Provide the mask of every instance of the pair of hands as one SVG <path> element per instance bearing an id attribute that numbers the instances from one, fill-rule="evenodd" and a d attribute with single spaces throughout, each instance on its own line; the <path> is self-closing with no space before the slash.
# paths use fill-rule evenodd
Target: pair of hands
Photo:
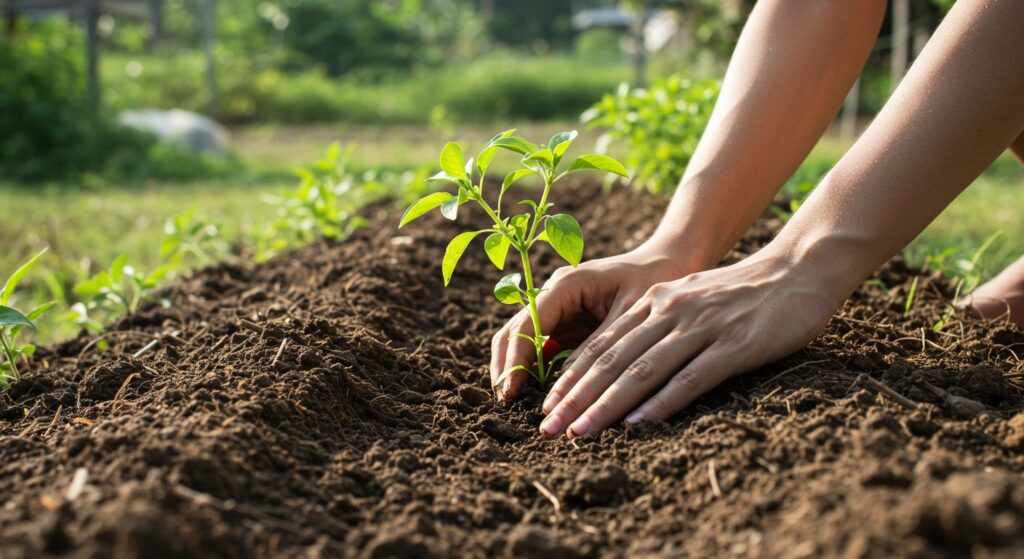
<path id="1" fill-rule="evenodd" d="M 576 347 L 542 405 L 546 416 L 539 429 L 551 437 L 564 432 L 571 437 L 592 436 L 625 417 L 628 423 L 665 419 L 726 379 L 799 350 L 823 330 L 842 299 L 826 282 L 785 256 L 785 252 L 766 249 L 732 266 L 703 271 L 646 245 L 632 252 L 556 271 L 538 300 L 541 328 L 566 347 Z M 533 346 L 513 334 L 532 334 L 532 324 L 523 311 L 502 328 L 492 339 L 491 380 L 495 381 L 507 368 L 533 364 Z M 515 400 L 528 377 L 523 372 L 509 375 L 497 389 L 499 401 Z"/>

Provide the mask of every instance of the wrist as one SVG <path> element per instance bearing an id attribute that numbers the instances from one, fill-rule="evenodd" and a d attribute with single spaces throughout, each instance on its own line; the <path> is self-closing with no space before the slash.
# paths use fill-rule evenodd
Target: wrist
<path id="1" fill-rule="evenodd" d="M 798 280 L 817 286 L 818 291 L 825 294 L 839 305 L 855 290 L 874 269 L 864 258 L 866 251 L 862 241 L 858 240 L 857 236 L 825 225 L 807 230 L 794 226 L 792 222 L 761 251 L 766 258 L 778 258 Z"/>

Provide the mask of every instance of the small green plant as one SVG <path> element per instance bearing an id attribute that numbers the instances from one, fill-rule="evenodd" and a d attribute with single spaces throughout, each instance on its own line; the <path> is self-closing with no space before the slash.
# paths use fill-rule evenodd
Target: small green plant
<path id="1" fill-rule="evenodd" d="M 4 361 L 0 365 L 0 388 L 7 388 L 12 381 L 17 381 L 21 379 L 21 373 L 18 367 L 18 358 L 25 359 L 34 354 L 36 347 L 28 343 L 19 345 L 18 338 L 24 328 L 35 330 L 34 321 L 50 309 L 56 302 L 52 302 L 41 305 L 26 313 L 19 310 L 9 304 L 18 284 L 35 265 L 46 250 L 44 249 L 26 263 L 19 268 L 8 278 L 0 292 L 0 347 L 2 347 Z"/>
<path id="2" fill-rule="evenodd" d="M 952 277 L 955 289 L 953 299 L 948 305 L 942 317 L 933 325 L 932 330 L 936 332 L 941 331 L 949 322 L 953 318 L 959 315 L 961 299 L 978 287 L 984 277 L 983 257 L 995 242 L 1002 235 L 1002 231 L 998 231 L 986 239 L 972 255 L 969 259 L 957 259 L 951 267 L 948 262 L 951 256 L 957 253 L 955 249 L 948 248 L 938 255 L 929 257 L 925 265 L 937 268 L 944 274 Z"/>
<path id="3" fill-rule="evenodd" d="M 346 238 L 365 224 L 365 219 L 357 215 L 357 211 L 378 188 L 376 181 L 362 181 L 350 171 L 351 146 L 344 149 L 337 143 L 332 143 L 323 158 L 307 167 L 297 170 L 300 180 L 299 185 L 292 191 L 281 196 L 265 197 L 265 201 L 278 207 L 278 217 L 257 233 L 254 240 L 257 262 L 265 261 L 285 250 L 312 242 L 318 238 L 337 239 Z"/>
<path id="4" fill-rule="evenodd" d="M 915 276 L 910 287 L 909 291 L 904 307 L 903 317 L 907 317 L 909 314 L 913 306 L 917 290 L 919 283 L 920 276 Z"/>
<path id="5" fill-rule="evenodd" d="M 633 185 L 656 194 L 671 194 L 680 182 L 708 122 L 720 88 L 718 81 L 696 82 L 677 76 L 655 83 L 650 88 L 631 88 L 625 84 L 620 85 L 616 93 L 607 95 L 582 115 L 581 119 L 591 127 L 606 129 L 598 143 L 601 153 L 614 142 L 625 142 L 627 149 L 626 163 L 633 177 Z"/>
<path id="6" fill-rule="evenodd" d="M 529 371 L 542 386 L 548 381 L 552 365 L 570 355 L 568 349 L 548 360 L 544 359 L 544 347 L 549 337 L 541 331 L 536 299 L 542 291 L 535 283 L 529 252 L 539 242 L 546 242 L 572 266 L 578 265 L 583 257 L 584 241 L 581 227 L 575 218 L 565 213 L 548 214 L 553 205 L 549 200 L 553 185 L 568 174 L 585 170 L 605 171 L 626 177 L 627 173 L 623 165 L 611 157 L 595 154 L 579 156 L 559 173 L 563 157 L 577 136 L 575 131 L 555 134 L 546 145 L 539 146 L 514 134 L 516 130 L 508 130 L 492 138 L 477 156 L 466 161 L 459 145 L 451 141 L 444 147 L 440 159 L 441 172 L 427 180 L 457 185 L 457 193 L 437 192 L 427 195 L 411 205 L 402 216 L 399 228 L 437 208 L 446 219 L 456 220 L 460 205 L 474 201 L 494 223 L 491 228 L 461 233 L 454 237 L 447 246 L 441 265 L 444 284 L 448 285 L 458 262 L 472 241 L 481 234 L 487 234 L 483 247 L 490 261 L 500 270 L 504 270 L 509 250 L 514 249 L 521 259 L 522 272 L 505 275 L 494 287 L 494 296 L 503 304 L 525 306 L 531 319 L 534 336 L 521 335 L 535 346 L 537 358 L 536 372 L 522 366 L 505 371 L 495 384 L 500 385 L 508 375 L 517 370 Z M 518 204 L 529 208 L 526 212 L 509 216 L 503 215 L 502 200 L 509 189 L 520 180 L 532 176 L 542 179 L 544 187 L 538 200 L 523 200 Z M 508 173 L 496 193 L 485 191 L 487 168 L 499 150 L 506 150 L 520 155 L 523 168 Z M 495 200 L 493 207 L 485 194 Z"/>
<path id="7" fill-rule="evenodd" d="M 86 321 L 90 320 L 89 312 L 98 311 L 110 318 L 122 314 L 133 314 L 143 301 L 155 300 L 151 294 L 163 278 L 180 267 L 179 259 L 174 259 L 147 274 L 139 272 L 127 263 L 127 255 L 120 255 L 112 264 L 108 270 L 104 270 L 75 285 L 73 291 L 82 301 L 87 312 L 81 315 L 86 317 Z"/>
<path id="8" fill-rule="evenodd" d="M 165 235 L 160 248 L 160 256 L 162 260 L 169 262 L 191 257 L 199 266 L 207 266 L 221 260 L 230 252 L 230 248 L 222 236 L 218 225 L 208 220 L 197 218 L 192 209 L 183 213 L 173 216 L 166 221 L 164 229 Z"/>

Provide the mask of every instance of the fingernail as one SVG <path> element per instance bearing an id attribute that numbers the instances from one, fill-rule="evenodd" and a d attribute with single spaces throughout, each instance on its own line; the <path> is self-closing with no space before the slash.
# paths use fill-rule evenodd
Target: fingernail
<path id="1" fill-rule="evenodd" d="M 585 416 L 580 418 L 569 427 L 569 436 L 575 438 L 582 438 L 587 436 L 591 428 L 591 421 Z"/>
<path id="2" fill-rule="evenodd" d="M 644 421 L 645 417 L 642 411 L 636 411 L 628 416 L 625 420 L 626 423 L 631 424 L 635 424 Z"/>
<path id="3" fill-rule="evenodd" d="M 553 415 L 546 418 L 541 424 L 540 428 L 543 433 L 549 436 L 556 436 L 560 433 L 562 426 L 562 422 L 560 417 L 556 415 Z"/>

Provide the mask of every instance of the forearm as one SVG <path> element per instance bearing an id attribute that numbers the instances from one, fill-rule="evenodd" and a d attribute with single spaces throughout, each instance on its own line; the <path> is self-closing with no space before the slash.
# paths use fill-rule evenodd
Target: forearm
<path id="1" fill-rule="evenodd" d="M 896 92 L 868 130 L 832 171 L 772 243 L 818 275 L 825 275 L 843 298 L 870 273 L 915 237 L 1024 130 L 1024 45 L 1019 32 L 1024 23 L 1024 1 L 962 0 L 953 8 Z"/>
<path id="2" fill-rule="evenodd" d="M 757 218 L 816 143 L 837 112 L 871 50 L 885 10 L 885 1 L 805 1 L 777 0 L 757 3 L 745 27 L 729 66 L 713 115 L 682 181 L 652 242 L 668 249 L 683 244 L 707 267 L 715 265 Z"/>

